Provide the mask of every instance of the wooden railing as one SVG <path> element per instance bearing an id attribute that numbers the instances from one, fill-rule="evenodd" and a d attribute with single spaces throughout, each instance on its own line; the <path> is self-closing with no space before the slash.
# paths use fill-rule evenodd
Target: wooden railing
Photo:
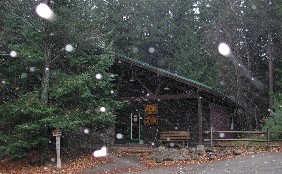
<path id="1" fill-rule="evenodd" d="M 272 139 L 270 135 L 271 134 L 278 134 L 282 135 L 282 132 L 270 132 L 269 128 L 265 131 L 216 131 L 211 128 L 211 130 L 209 131 L 205 131 L 205 133 L 209 135 L 209 139 L 204 139 L 205 142 L 210 142 L 210 146 L 213 147 L 215 142 L 224 141 L 224 142 L 237 141 L 259 142 L 266 142 L 266 145 L 269 146 L 270 144 L 270 142 L 278 141 L 282 141 L 282 139 Z M 250 135 L 262 135 L 258 138 L 259 137 L 251 137 L 253 138 L 247 137 Z M 228 137 L 232 137 L 233 138 L 228 138 Z M 239 136 L 237 135 L 241 135 L 241 137 Z"/>

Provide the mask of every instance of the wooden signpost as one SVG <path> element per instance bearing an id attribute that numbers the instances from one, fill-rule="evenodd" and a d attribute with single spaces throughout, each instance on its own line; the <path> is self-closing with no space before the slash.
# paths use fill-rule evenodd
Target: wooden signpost
<path id="1" fill-rule="evenodd" d="M 62 131 L 57 129 L 52 131 L 52 135 L 56 137 L 56 147 L 57 161 L 57 168 L 61 168 L 61 164 L 60 149 L 60 136 L 62 135 Z"/>

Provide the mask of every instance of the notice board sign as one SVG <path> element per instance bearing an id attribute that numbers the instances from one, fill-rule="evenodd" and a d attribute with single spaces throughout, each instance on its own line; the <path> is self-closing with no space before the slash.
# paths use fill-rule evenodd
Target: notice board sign
<path id="1" fill-rule="evenodd" d="M 153 116 L 146 116 L 144 120 L 144 125 L 147 126 L 154 126 L 158 125 L 158 121 L 159 119 L 157 117 Z"/>
<path id="2" fill-rule="evenodd" d="M 145 105 L 144 109 L 144 113 L 147 115 L 158 114 L 158 105 L 156 104 L 149 104 Z"/>

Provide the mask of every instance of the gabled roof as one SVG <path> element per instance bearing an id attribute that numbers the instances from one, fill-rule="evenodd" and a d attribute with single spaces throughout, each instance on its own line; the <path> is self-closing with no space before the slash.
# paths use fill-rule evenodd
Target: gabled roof
<path id="1" fill-rule="evenodd" d="M 117 57 L 115 57 L 115 58 L 141 68 L 146 69 L 150 71 L 175 80 L 179 82 L 183 83 L 196 88 L 199 90 L 204 91 L 213 95 L 217 97 L 222 100 L 227 102 L 234 106 L 239 107 L 240 107 L 238 103 L 231 98 L 227 96 L 222 92 L 217 89 L 199 82 L 179 75 L 175 73 L 170 72 L 166 70 L 156 67 L 144 62 L 129 57 L 115 52 L 112 52 L 110 53 Z"/>

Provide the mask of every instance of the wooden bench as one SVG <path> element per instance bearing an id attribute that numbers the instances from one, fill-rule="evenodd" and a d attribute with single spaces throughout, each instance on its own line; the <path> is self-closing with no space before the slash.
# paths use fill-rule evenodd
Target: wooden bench
<path id="1" fill-rule="evenodd" d="M 160 134 L 160 139 L 159 139 L 161 146 L 163 142 L 180 142 L 184 143 L 182 145 L 183 148 L 185 146 L 185 142 L 187 142 L 187 147 L 188 145 L 188 141 L 190 138 L 190 132 L 188 131 L 161 131 Z"/>

